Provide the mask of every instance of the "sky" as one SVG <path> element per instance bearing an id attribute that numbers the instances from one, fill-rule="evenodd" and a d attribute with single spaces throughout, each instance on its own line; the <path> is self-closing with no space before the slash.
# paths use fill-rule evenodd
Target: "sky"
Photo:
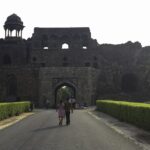
<path id="1" fill-rule="evenodd" d="M 4 38 L 4 31 L 3 26 L 8 16 L 14 13 L 21 17 L 25 27 L 23 31 L 23 38 L 27 39 L 32 36 L 35 27 L 90 27 L 92 38 L 97 40 L 99 44 L 109 43 L 110 44 L 118 44 L 125 43 L 129 41 L 135 42 L 138 41 L 143 45 L 141 46 L 146 46 L 150 45 L 150 0 L 0 0 L 0 38 Z"/>

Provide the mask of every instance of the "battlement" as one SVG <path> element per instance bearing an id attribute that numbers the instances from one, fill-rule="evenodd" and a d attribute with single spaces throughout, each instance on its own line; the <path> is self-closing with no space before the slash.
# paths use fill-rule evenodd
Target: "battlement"
<path id="1" fill-rule="evenodd" d="M 32 41 L 33 45 L 32 46 L 35 50 L 37 47 L 37 49 L 46 47 L 49 49 L 61 49 L 63 44 L 66 44 L 68 49 L 79 48 L 87 48 L 90 46 L 90 42 L 92 41 L 91 37 L 91 33 L 89 28 L 87 27 L 62 28 L 37 28 L 37 26 L 34 30 L 34 32 L 32 37 Z"/>
<path id="2" fill-rule="evenodd" d="M 89 27 L 72 27 L 68 28 L 70 27 L 66 28 L 43 28 L 35 27 L 34 30 L 33 38 L 38 37 L 43 35 L 43 34 L 48 36 L 51 37 L 53 35 L 60 37 L 64 36 L 73 37 L 78 36 L 82 37 L 83 36 L 88 36 L 86 37 L 91 38 L 91 35 Z"/>

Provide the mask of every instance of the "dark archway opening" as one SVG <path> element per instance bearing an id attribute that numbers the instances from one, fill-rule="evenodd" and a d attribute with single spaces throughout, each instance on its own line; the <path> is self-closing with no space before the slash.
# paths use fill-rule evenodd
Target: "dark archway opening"
<path id="1" fill-rule="evenodd" d="M 76 97 L 76 91 L 75 87 L 69 84 L 65 84 L 67 83 L 63 84 L 62 84 L 55 89 L 55 105 L 54 103 L 55 107 L 56 107 L 60 100 L 65 101 L 69 99 L 71 97 L 77 98 Z"/>
<path id="2" fill-rule="evenodd" d="M 123 76 L 122 79 L 122 86 L 121 84 L 122 88 L 122 91 L 128 93 L 136 92 L 138 87 L 138 80 L 135 74 L 127 74 Z"/>

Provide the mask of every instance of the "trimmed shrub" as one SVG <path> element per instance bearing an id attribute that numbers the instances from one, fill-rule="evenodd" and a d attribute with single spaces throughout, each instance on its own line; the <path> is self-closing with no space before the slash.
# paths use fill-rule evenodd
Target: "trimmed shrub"
<path id="1" fill-rule="evenodd" d="M 13 102 L 9 103 L 0 103 L 0 120 L 2 120 L 12 116 L 18 115 L 24 112 L 26 112 L 30 110 L 30 102 Z"/>
<path id="2" fill-rule="evenodd" d="M 96 104 L 99 111 L 101 111 L 119 119 L 120 121 L 124 121 L 135 125 L 141 128 L 148 130 L 150 130 L 150 104 L 141 103 L 131 102 L 120 101 L 106 100 L 97 100 Z"/>

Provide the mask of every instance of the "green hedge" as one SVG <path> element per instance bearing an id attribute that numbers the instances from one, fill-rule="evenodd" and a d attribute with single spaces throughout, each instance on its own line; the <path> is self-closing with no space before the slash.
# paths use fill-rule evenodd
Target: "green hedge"
<path id="1" fill-rule="evenodd" d="M 30 110 L 30 102 L 13 102 L 9 103 L 0 103 L 0 120 L 2 120 L 12 116 L 19 115 L 21 113 L 26 112 Z"/>
<path id="2" fill-rule="evenodd" d="M 118 118 L 119 120 L 124 121 L 130 123 L 147 130 L 150 130 L 150 104 L 141 103 L 131 102 L 118 101 L 106 100 L 97 100 L 96 104 L 98 109 L 98 110 L 113 116 L 114 117 Z"/>

